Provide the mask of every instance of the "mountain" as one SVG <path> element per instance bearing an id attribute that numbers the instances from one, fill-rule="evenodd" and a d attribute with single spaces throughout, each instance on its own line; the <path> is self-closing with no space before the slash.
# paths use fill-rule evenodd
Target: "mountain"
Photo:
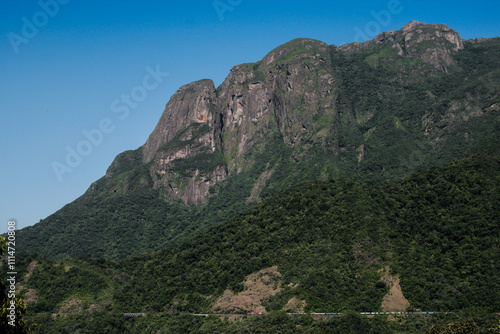
<path id="1" fill-rule="evenodd" d="M 28 304 L 29 320 L 38 324 L 40 333 L 70 332 L 149 333 L 165 332 L 228 333 L 252 332 L 267 333 L 357 333 L 366 331 L 376 333 L 435 333 L 440 324 L 455 323 L 441 328 L 480 328 L 485 333 L 499 322 L 495 313 L 500 307 L 499 229 L 500 215 L 500 131 L 478 144 L 472 155 L 446 165 L 415 173 L 403 179 L 377 182 L 348 179 L 303 182 L 278 192 L 249 209 L 226 221 L 182 242 L 157 251 L 117 261 L 68 258 L 55 260 L 24 256 L 18 266 L 22 286 L 18 288 Z M 453 312 L 447 315 L 405 316 L 377 316 L 371 319 L 352 312 L 406 311 Z M 343 317 L 287 316 L 284 312 L 343 312 Z M 222 321 L 227 313 L 240 314 L 239 321 Z M 148 313 L 145 317 L 127 319 L 123 313 Z M 215 315 L 207 318 L 194 317 L 192 313 L 210 313 Z M 269 313 L 265 316 L 246 316 L 253 312 Z"/>
<path id="2" fill-rule="evenodd" d="M 499 122 L 500 38 L 464 41 L 456 32 L 444 25 L 411 22 L 400 30 L 378 34 L 374 40 L 337 47 L 312 39 L 296 39 L 274 49 L 259 62 L 234 66 L 225 81 L 217 89 L 211 80 L 201 80 L 181 87 L 170 99 L 157 125 L 143 147 L 118 155 L 104 177 L 92 184 L 84 195 L 36 225 L 20 230 L 18 236 L 23 253 L 35 253 L 49 257 L 82 256 L 120 258 L 161 248 L 184 240 L 241 212 L 276 192 L 299 182 L 350 177 L 370 181 L 399 178 L 421 170 L 451 162 L 465 156 L 479 140 L 494 132 Z"/>

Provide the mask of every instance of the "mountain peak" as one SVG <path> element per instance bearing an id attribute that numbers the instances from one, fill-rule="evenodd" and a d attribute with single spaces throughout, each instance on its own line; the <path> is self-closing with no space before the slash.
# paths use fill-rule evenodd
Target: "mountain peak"
<path id="1" fill-rule="evenodd" d="M 313 39 L 307 38 L 298 38 L 290 41 L 276 48 L 267 54 L 263 59 L 263 64 L 268 65 L 274 61 L 279 59 L 286 60 L 291 58 L 294 59 L 301 59 L 305 57 L 318 57 L 323 54 L 328 52 L 328 45 L 321 41 Z"/>
<path id="2" fill-rule="evenodd" d="M 397 55 L 418 59 L 424 63 L 431 65 L 436 69 L 440 71 L 447 72 L 449 67 L 455 64 L 453 56 L 457 51 L 464 49 L 464 41 L 456 31 L 443 24 L 428 24 L 417 21 L 412 21 L 405 25 L 398 31 L 389 31 L 378 34 L 374 39 L 360 43 L 356 42 L 344 45 L 339 48 L 341 51 L 354 52 L 362 50 L 371 50 L 386 46 L 395 49 Z"/>
<path id="3" fill-rule="evenodd" d="M 455 52 L 464 48 L 464 43 L 462 39 L 457 32 L 453 30 L 446 25 L 442 24 L 428 24 L 417 21 L 412 21 L 401 28 L 400 32 L 405 36 L 405 41 L 411 40 L 410 39 L 415 36 L 418 36 L 419 43 L 423 41 L 430 40 L 434 40 L 437 38 L 444 38 L 454 45 Z"/>
<path id="4" fill-rule="evenodd" d="M 215 98 L 215 87 L 213 81 L 208 79 L 203 79 L 183 86 L 178 89 L 176 93 L 172 96 L 163 113 L 158 124 L 146 143 L 143 148 L 144 161 L 148 162 L 152 160 L 160 147 L 172 140 L 177 133 L 191 123 L 205 123 L 211 120 L 210 105 Z"/>
<path id="5" fill-rule="evenodd" d="M 407 31 L 412 29 L 416 27 L 417 26 L 424 24 L 424 23 L 414 20 L 401 27 L 403 31 Z"/>

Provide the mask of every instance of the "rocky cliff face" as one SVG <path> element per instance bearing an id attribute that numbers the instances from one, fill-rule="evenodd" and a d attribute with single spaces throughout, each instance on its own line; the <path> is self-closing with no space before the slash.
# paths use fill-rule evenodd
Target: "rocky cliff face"
<path id="1" fill-rule="evenodd" d="M 155 129 L 142 149 L 145 162 L 150 162 L 154 157 L 160 147 L 173 140 L 179 131 L 194 123 L 201 124 L 213 125 L 213 113 L 211 112 L 214 101 L 216 100 L 214 83 L 210 80 L 202 80 L 181 87 L 171 98 Z M 209 138 L 212 150 L 215 150 L 213 136 Z"/>
<path id="2" fill-rule="evenodd" d="M 457 32 L 444 25 L 435 24 L 429 25 L 414 21 L 403 27 L 401 31 L 404 38 L 404 50 L 402 45 L 400 46 L 404 53 L 411 57 L 420 59 L 424 62 L 432 65 L 436 68 L 447 72 L 448 67 L 454 64 L 453 53 L 464 48 L 464 42 Z"/>
<path id="3" fill-rule="evenodd" d="M 221 143 L 220 138 L 220 124 L 215 118 L 219 116 L 214 112 L 217 99 L 214 85 L 211 80 L 202 80 L 181 87 L 171 98 L 157 126 L 142 149 L 143 161 L 150 164 L 150 175 L 153 181 L 154 188 L 164 190 L 167 196 L 181 199 L 186 205 L 201 203 L 208 193 L 209 188 L 227 176 L 224 160 L 216 161 L 220 154 Z"/>
<path id="4" fill-rule="evenodd" d="M 249 164 L 241 159 L 244 153 L 268 137 L 274 127 L 280 132 L 286 145 L 295 146 L 303 140 L 306 132 L 319 131 L 313 119 L 326 113 L 333 114 L 334 102 L 334 81 L 332 73 L 328 45 L 322 42 L 310 39 L 296 39 L 272 51 L 259 62 L 255 64 L 247 64 L 233 67 L 230 74 L 219 89 L 217 109 L 221 114 L 224 126 L 222 131 L 224 140 L 225 156 L 228 162 L 230 172 L 240 172 Z"/>
<path id="5" fill-rule="evenodd" d="M 257 145 L 265 143 L 275 128 L 281 133 L 286 144 L 293 147 L 303 141 L 304 137 L 323 136 L 329 133 L 330 124 L 317 124 L 317 118 L 333 117 L 335 101 L 335 86 L 328 45 L 322 42 L 310 39 L 299 39 L 290 42 L 270 52 L 261 62 L 234 66 L 226 79 L 216 91 L 211 80 L 203 80 L 183 86 L 172 96 L 157 126 L 142 149 L 143 161 L 150 164 L 150 173 L 155 188 L 163 189 L 167 195 L 182 199 L 185 204 L 195 204 L 203 202 L 210 187 L 233 173 L 238 174 L 253 164 L 244 156 L 247 151 Z M 192 168 L 197 160 L 202 164 Z M 185 166 L 190 164 L 190 168 L 179 170 Z"/>
<path id="6" fill-rule="evenodd" d="M 449 67 L 455 63 L 453 56 L 456 51 L 464 49 L 464 42 L 457 32 L 442 24 L 427 24 L 416 21 L 413 21 L 403 26 L 400 31 L 390 31 L 381 33 L 376 36 L 374 40 L 361 43 L 354 43 L 345 45 L 340 47 L 341 50 L 346 51 L 368 50 L 376 48 L 379 44 L 388 45 L 401 57 L 409 57 L 415 59 L 419 59 L 423 62 L 431 65 L 435 68 L 441 71 L 447 71 Z"/>
<path id="7" fill-rule="evenodd" d="M 286 44 L 273 51 L 263 59 L 263 66 L 269 77 L 270 87 L 273 91 L 273 101 L 278 128 L 282 134 L 287 145 L 295 146 L 304 140 L 306 135 L 319 132 L 319 126 L 315 120 L 321 116 L 333 114 L 335 101 L 335 81 L 332 69 L 329 46 L 324 43 L 313 40 L 297 40 Z"/>
<path id="8" fill-rule="evenodd" d="M 153 187 L 162 191 L 167 198 L 180 199 L 187 205 L 205 202 L 211 186 L 233 175 L 237 175 L 253 168 L 256 162 L 249 152 L 262 151 L 271 136 L 279 135 L 286 146 L 293 150 L 292 158 L 295 162 L 308 159 L 322 150 L 327 160 L 335 161 L 339 153 L 349 148 L 339 143 L 340 133 L 349 132 L 351 137 L 368 138 L 377 128 L 365 128 L 366 134 L 352 132 L 351 128 L 365 124 L 375 116 L 374 108 L 356 107 L 356 100 L 348 104 L 338 96 L 343 84 L 338 68 L 344 65 L 336 64 L 332 53 L 353 54 L 364 52 L 369 56 L 365 60 L 374 68 L 381 61 L 391 64 L 402 64 L 400 70 L 425 76 L 433 71 L 448 72 L 451 67 L 456 65 L 454 55 L 464 48 L 464 42 L 456 32 L 444 25 L 420 23 L 414 20 L 400 30 L 381 33 L 374 40 L 363 43 L 352 43 L 338 48 L 313 39 L 297 39 L 276 48 L 258 62 L 234 66 L 225 81 L 216 89 L 211 80 L 202 80 L 183 86 L 172 96 L 157 126 L 142 149 L 142 161 L 148 165 L 149 174 Z M 250 198 L 259 198 L 258 190 L 273 173 L 276 166 L 267 165 L 259 177 Z M 358 145 L 354 160 L 361 163 L 371 148 L 362 140 Z M 399 121 L 395 121 L 400 128 L 404 129 Z M 427 117 L 421 122 L 429 122 Z"/>

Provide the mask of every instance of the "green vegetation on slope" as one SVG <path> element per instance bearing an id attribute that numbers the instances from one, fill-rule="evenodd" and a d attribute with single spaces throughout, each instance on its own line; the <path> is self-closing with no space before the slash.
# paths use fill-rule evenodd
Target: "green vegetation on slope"
<path id="1" fill-rule="evenodd" d="M 457 64 L 450 73 L 438 73 L 422 68 L 416 73 L 411 64 L 400 64 L 401 60 L 409 59 L 392 53 L 385 53 L 383 66 L 372 66 L 369 59 L 380 49 L 348 53 L 331 48 L 331 56 L 334 70 L 340 79 L 335 131 L 338 135 L 339 147 L 338 168 L 344 177 L 378 180 L 403 177 L 417 171 L 451 162 L 464 156 L 482 138 L 493 133 L 500 120 L 499 106 L 500 96 L 500 39 L 493 39 L 478 45 L 466 44 L 466 48 L 456 55 Z M 363 155 L 361 159 L 357 149 L 363 144 Z"/>
<path id="2" fill-rule="evenodd" d="M 116 299 L 123 309 L 132 299 L 136 305 L 149 305 L 151 311 L 164 311 L 177 301 L 180 311 L 200 312 L 210 305 L 209 295 L 219 295 L 228 287 L 238 290 L 238 285 L 248 274 L 276 264 L 284 277 L 284 284 L 293 283 L 298 285 L 293 294 L 308 301 L 306 310 L 328 312 L 347 310 L 365 311 L 379 309 L 384 290 L 376 287 L 381 275 L 376 272 L 387 264 L 393 266 L 394 272 L 401 275 L 403 289 L 413 306 L 427 310 L 442 311 L 475 307 L 491 311 L 500 308 L 499 271 L 495 264 L 500 255 L 498 230 L 500 197 L 498 190 L 500 164 L 498 157 L 474 156 L 445 167 L 418 174 L 400 182 L 377 184 L 348 180 L 334 180 L 326 182 L 311 182 L 291 187 L 227 222 L 196 236 L 184 243 L 170 247 L 153 255 L 131 259 L 126 262 L 140 280 L 131 282 Z M 139 294 L 129 293 L 137 283 L 145 293 Z"/>
<path id="3" fill-rule="evenodd" d="M 107 321 L 116 321 L 127 328 L 133 324 L 118 319 L 119 312 L 146 312 L 164 314 L 182 312 L 207 312 L 224 290 L 241 291 L 246 275 L 276 265 L 283 276 L 282 286 L 291 285 L 264 302 L 268 311 L 278 312 L 292 296 L 307 301 L 306 312 L 380 311 L 382 298 L 388 289 L 380 283 L 381 269 L 390 266 L 393 274 L 400 276 L 402 289 L 412 308 L 427 311 L 467 311 L 476 314 L 490 314 L 500 309 L 499 231 L 500 213 L 500 169 L 499 134 L 489 138 L 476 154 L 446 166 L 418 173 L 399 181 L 375 183 L 345 179 L 304 183 L 290 187 L 231 219 L 181 243 L 152 254 L 137 256 L 118 262 L 99 260 L 40 260 L 26 286 L 38 291 L 38 301 L 30 306 L 29 310 L 56 313 L 73 300 L 80 301 L 82 310 L 78 316 L 69 316 L 53 323 L 40 314 L 32 317 L 45 326 L 73 323 L 94 317 Z M 152 316 L 136 322 L 152 328 L 185 321 L 182 315 L 160 318 Z M 408 332 L 417 332 L 417 327 L 430 329 L 431 321 L 406 319 L 399 326 L 409 326 Z M 293 331 L 300 321 L 281 318 L 277 313 L 261 321 L 275 321 Z M 361 326 L 382 326 L 380 332 L 391 332 L 391 324 L 353 318 Z M 230 324 L 213 320 L 196 320 L 197 326 L 219 326 L 230 329 Z M 236 326 L 251 325 L 254 320 L 249 320 Z M 90 304 L 95 304 L 98 311 L 91 311 Z M 349 320 L 334 326 L 348 326 Z M 448 318 L 437 320 L 445 324 Z M 485 320 L 489 327 L 492 320 Z"/>

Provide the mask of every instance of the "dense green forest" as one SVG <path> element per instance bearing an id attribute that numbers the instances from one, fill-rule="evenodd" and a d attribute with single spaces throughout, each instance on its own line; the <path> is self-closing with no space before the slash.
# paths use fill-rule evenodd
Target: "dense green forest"
<path id="1" fill-rule="evenodd" d="M 59 318 L 49 326 L 44 323 L 38 327 L 38 333 L 108 333 L 112 334 L 131 333 L 194 333 L 205 334 L 221 333 L 234 334 L 249 333 L 272 334 L 278 333 L 289 334 L 356 334 L 360 333 L 379 334 L 409 333 L 452 334 L 460 333 L 469 334 L 483 333 L 498 334 L 500 327 L 498 320 L 493 317 L 472 316 L 468 314 L 459 314 L 444 316 L 435 315 L 423 317 L 397 317 L 393 319 L 383 316 L 370 318 L 351 313 L 342 316 L 319 319 L 309 315 L 295 316 L 290 316 L 283 312 L 275 312 L 260 316 L 244 316 L 238 321 L 229 321 L 216 316 L 210 316 L 206 318 L 195 317 L 190 314 L 161 315 L 124 319 L 122 314 L 97 313 L 85 314 L 75 317 Z"/>
<path id="2" fill-rule="evenodd" d="M 322 326 L 336 332 L 358 332 L 359 327 L 375 333 L 389 333 L 403 329 L 410 333 L 430 330 L 432 325 L 459 322 L 470 317 L 483 331 L 496 325 L 492 314 L 500 309 L 500 248 L 500 209 L 500 158 L 498 133 L 490 137 L 470 156 L 448 165 L 420 172 L 400 180 L 373 182 L 342 179 L 301 183 L 271 196 L 266 200 L 226 221 L 182 242 L 154 253 L 134 256 L 122 261 L 98 259 L 72 259 L 50 260 L 32 256 L 24 258 L 19 266 L 25 270 L 36 260 L 24 288 L 37 290 L 37 300 L 28 306 L 28 319 L 39 324 L 42 333 L 64 328 L 68 332 L 86 322 L 88 332 L 92 332 L 92 326 L 108 326 L 117 332 L 124 328 L 129 331 L 152 332 L 157 329 L 186 328 L 195 332 L 209 332 L 215 328 L 223 328 L 227 333 L 242 331 L 245 326 L 253 326 L 270 330 L 276 326 L 291 333 L 300 332 L 322 333 Z M 224 290 L 242 291 L 245 276 L 275 265 L 282 275 L 280 292 L 263 302 L 269 315 L 259 318 L 252 317 L 239 323 L 224 322 L 217 318 L 195 319 L 189 314 L 207 312 Z M 354 314 L 317 322 L 308 317 L 291 318 L 280 312 L 292 297 L 307 301 L 306 312 L 353 312 L 380 311 L 382 299 L 389 289 L 381 282 L 381 271 L 387 266 L 391 267 L 391 274 L 401 277 L 401 287 L 413 310 L 455 312 L 453 316 L 404 317 L 394 322 L 382 317 L 368 319 Z M 124 319 L 123 312 L 148 312 L 147 318 Z M 54 321 L 50 315 L 60 313 Z"/>

